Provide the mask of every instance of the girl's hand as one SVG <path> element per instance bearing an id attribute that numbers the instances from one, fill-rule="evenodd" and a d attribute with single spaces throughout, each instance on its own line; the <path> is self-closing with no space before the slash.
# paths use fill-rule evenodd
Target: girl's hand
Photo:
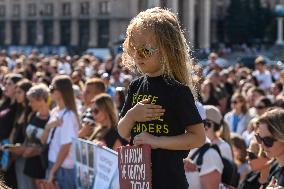
<path id="1" fill-rule="evenodd" d="M 161 108 L 163 107 L 159 105 L 150 104 L 150 100 L 148 99 L 146 99 L 138 103 L 132 108 L 130 109 L 128 113 L 127 113 L 130 118 L 131 119 L 135 122 L 144 122 L 158 119 L 165 114 L 165 109 Z"/>
<path id="2" fill-rule="evenodd" d="M 185 172 L 194 172 L 198 171 L 197 168 L 197 167 L 190 158 L 185 158 L 184 160 L 183 158 L 184 168 Z"/>
<path id="3" fill-rule="evenodd" d="M 146 144 L 150 145 L 152 149 L 154 149 L 158 148 L 158 137 L 157 137 L 146 132 L 143 132 L 135 136 L 133 141 L 134 145 L 138 146 L 139 145 Z"/>
<path id="4" fill-rule="evenodd" d="M 51 129 L 59 126 L 62 125 L 63 121 L 63 119 L 57 118 L 55 119 L 57 120 L 53 120 L 49 122 L 48 123 L 46 126 L 46 127 L 49 131 Z"/>

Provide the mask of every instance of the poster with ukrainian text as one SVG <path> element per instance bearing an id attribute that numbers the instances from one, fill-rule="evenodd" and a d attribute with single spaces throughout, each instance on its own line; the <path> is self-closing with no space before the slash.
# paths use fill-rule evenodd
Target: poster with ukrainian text
<path id="1" fill-rule="evenodd" d="M 151 158 L 151 147 L 148 145 L 143 145 L 141 146 L 126 146 L 120 147 L 118 151 L 119 171 L 119 178 L 120 188 L 127 189 L 152 189 L 152 181 Z"/>

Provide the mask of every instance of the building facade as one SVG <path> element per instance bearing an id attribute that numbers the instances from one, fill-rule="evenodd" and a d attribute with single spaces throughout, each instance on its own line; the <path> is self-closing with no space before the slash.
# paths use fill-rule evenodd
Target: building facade
<path id="1" fill-rule="evenodd" d="M 222 41 L 224 37 L 224 20 L 230 0 L 0 0 L 0 45 L 58 45 L 71 46 L 83 48 L 96 47 L 107 47 L 120 40 L 125 36 L 126 27 L 131 19 L 140 11 L 148 8 L 157 6 L 170 8 L 177 13 L 187 36 L 192 46 L 199 48 L 209 48 L 211 44 Z"/>

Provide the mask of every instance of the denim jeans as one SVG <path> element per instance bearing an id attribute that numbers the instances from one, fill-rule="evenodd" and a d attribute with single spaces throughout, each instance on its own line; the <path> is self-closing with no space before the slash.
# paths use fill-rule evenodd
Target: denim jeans
<path id="1" fill-rule="evenodd" d="M 60 167 L 57 171 L 55 175 L 55 178 L 58 183 L 60 187 L 60 189 L 74 189 L 76 188 L 75 181 L 75 169 L 68 169 Z M 55 163 L 49 162 L 48 168 L 47 171 L 47 176 L 48 176 L 51 169 L 54 164 Z"/>

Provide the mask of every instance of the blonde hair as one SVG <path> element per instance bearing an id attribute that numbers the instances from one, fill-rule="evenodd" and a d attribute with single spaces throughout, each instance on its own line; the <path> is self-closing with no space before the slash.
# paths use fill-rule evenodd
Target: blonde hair
<path id="1" fill-rule="evenodd" d="M 193 67 L 190 62 L 189 47 L 185 38 L 183 30 L 182 30 L 177 17 L 175 14 L 168 10 L 157 7 L 140 12 L 136 17 L 134 17 L 131 21 L 127 29 L 127 35 L 123 45 L 122 64 L 128 68 L 132 71 L 139 71 L 136 66 L 131 55 L 132 46 L 131 42 L 133 33 L 133 30 L 137 29 L 142 30 L 152 31 L 154 35 L 154 39 L 161 53 L 161 62 L 164 75 L 176 80 L 181 83 L 191 88 L 192 91 L 195 97 L 196 95 L 196 91 L 193 85 L 193 74 L 188 71 L 193 71 Z"/>

